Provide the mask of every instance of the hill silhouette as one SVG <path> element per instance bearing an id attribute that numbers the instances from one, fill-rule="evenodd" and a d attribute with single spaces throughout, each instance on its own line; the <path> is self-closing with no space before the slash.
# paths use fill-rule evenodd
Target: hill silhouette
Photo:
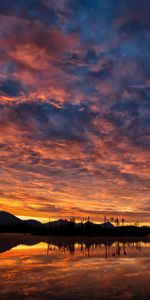
<path id="1" fill-rule="evenodd" d="M 5 232 L 12 233 L 10 232 L 23 233 L 30 233 L 38 235 L 48 235 L 71 236 L 100 236 L 145 236 L 150 234 L 150 227 L 146 226 L 139 227 L 137 226 L 114 226 L 111 222 L 106 222 L 99 224 L 88 221 L 84 223 L 80 222 L 81 223 L 76 223 L 72 220 L 70 221 L 61 219 L 56 221 L 50 222 L 44 224 L 36 220 L 22 220 L 8 212 L 2 211 L 0 213 L 0 232 Z"/>

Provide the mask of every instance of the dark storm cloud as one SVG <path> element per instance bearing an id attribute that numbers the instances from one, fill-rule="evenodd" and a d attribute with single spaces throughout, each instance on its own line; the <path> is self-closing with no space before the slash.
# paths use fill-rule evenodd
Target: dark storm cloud
<path id="1" fill-rule="evenodd" d="M 24 93 L 24 89 L 20 81 L 13 80 L 9 79 L 6 80 L 0 83 L 0 94 L 3 95 L 14 97 L 15 97 L 23 93 Z"/>
<path id="2" fill-rule="evenodd" d="M 31 103 L 25 102 L 27 103 L 21 103 L 15 106 L 11 106 L 5 110 L 5 105 L 2 109 L 1 112 L 4 117 L 1 118 L 1 125 L 5 126 L 7 121 L 12 122 L 18 126 L 18 128 L 22 129 L 23 135 L 34 140 L 49 140 L 53 139 L 84 142 L 86 141 L 86 130 L 93 130 L 90 128 L 90 124 L 95 114 L 85 105 L 75 105 L 67 104 L 61 108 L 57 108 L 51 104 L 38 102 Z M 11 85 L 8 86 L 11 90 Z M 12 92 L 10 89 L 8 92 Z M 16 89 L 14 93 L 16 95 Z"/>
<path id="3" fill-rule="evenodd" d="M 7 0 L 5 1 L 1 1 L 0 6 L 0 13 L 8 15 L 16 16 L 16 17 L 28 19 L 34 21 L 39 21 L 43 22 L 47 24 L 53 24 L 57 23 L 57 16 L 53 8 L 47 7 L 42 0 L 18 0 L 10 1 L 12 0 Z"/>

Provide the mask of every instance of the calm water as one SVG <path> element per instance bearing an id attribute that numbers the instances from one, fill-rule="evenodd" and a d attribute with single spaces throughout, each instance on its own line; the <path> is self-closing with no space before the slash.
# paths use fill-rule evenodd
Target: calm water
<path id="1" fill-rule="evenodd" d="M 19 244 L 19 238 L 15 236 L 0 236 L 0 299 L 61 299 L 59 300 L 68 299 L 145 299 L 150 299 L 150 243 L 147 241 L 117 241 L 113 240 L 101 241 L 90 241 L 85 239 L 85 242 L 81 241 L 60 240 L 55 239 L 46 244 L 46 241 L 35 240 L 31 237 L 20 238 L 21 244 Z M 29 245 L 22 245 L 25 243 Z"/>

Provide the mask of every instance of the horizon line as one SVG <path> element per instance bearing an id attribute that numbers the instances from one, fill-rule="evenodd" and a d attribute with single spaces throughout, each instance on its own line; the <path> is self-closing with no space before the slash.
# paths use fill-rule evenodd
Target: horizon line
<path id="1" fill-rule="evenodd" d="M 77 223 L 81 223 L 83 220 L 83 223 L 87 223 L 85 222 L 89 221 L 93 223 L 98 224 L 110 222 L 110 223 L 115 224 L 115 220 L 116 219 L 118 218 L 120 225 L 119 223 L 119 227 L 122 223 L 122 219 L 124 219 L 124 226 L 128 225 L 129 226 L 150 226 L 150 222 L 144 222 L 140 221 L 140 222 L 133 221 L 129 221 L 124 218 L 120 219 L 121 218 L 116 217 L 110 217 L 105 220 L 100 220 L 98 221 L 92 220 L 92 217 L 87 217 L 81 218 L 71 217 L 66 218 L 62 217 L 58 218 L 47 217 L 37 217 L 21 215 L 13 213 L 10 212 L 5 210 L 1 210 L 0 212 L 4 212 L 9 213 L 24 221 L 29 220 L 33 220 L 41 222 L 42 224 L 50 222 L 52 222 L 60 220 L 65 220 L 70 221 L 74 218 L 76 224 Z M 113 220 L 109 220 L 112 218 L 115 219 Z M 115 226 L 117 225 L 113 225 Z M 104 217 L 105 219 L 105 216 Z"/>

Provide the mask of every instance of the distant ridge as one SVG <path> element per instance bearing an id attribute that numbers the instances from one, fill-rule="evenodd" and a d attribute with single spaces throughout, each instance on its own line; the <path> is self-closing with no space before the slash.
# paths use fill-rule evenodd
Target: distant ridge
<path id="1" fill-rule="evenodd" d="M 79 236 L 83 235 L 88 236 L 86 235 L 93 236 L 103 236 L 107 235 L 114 236 L 139 236 L 150 235 L 150 227 L 146 226 L 141 227 L 133 226 L 114 226 L 111 222 L 107 222 L 100 224 L 96 224 L 90 221 L 83 223 L 82 222 L 78 223 L 71 221 L 61 219 L 43 224 L 39 221 L 30 219 L 28 220 L 22 220 L 10 213 L 5 211 L 0 211 L 0 232 L 8 232 L 33 233 L 39 235 L 54 235 L 67 236 L 65 235 L 72 236 L 79 235 Z"/>
<path id="2" fill-rule="evenodd" d="M 100 225 L 102 226 L 100 227 L 110 229 L 114 228 L 114 225 L 113 224 L 109 222 L 106 222 Z"/>
<path id="3" fill-rule="evenodd" d="M 5 211 L 0 211 L 0 225 L 16 224 L 20 223 L 21 221 L 20 219 L 12 214 Z"/>

